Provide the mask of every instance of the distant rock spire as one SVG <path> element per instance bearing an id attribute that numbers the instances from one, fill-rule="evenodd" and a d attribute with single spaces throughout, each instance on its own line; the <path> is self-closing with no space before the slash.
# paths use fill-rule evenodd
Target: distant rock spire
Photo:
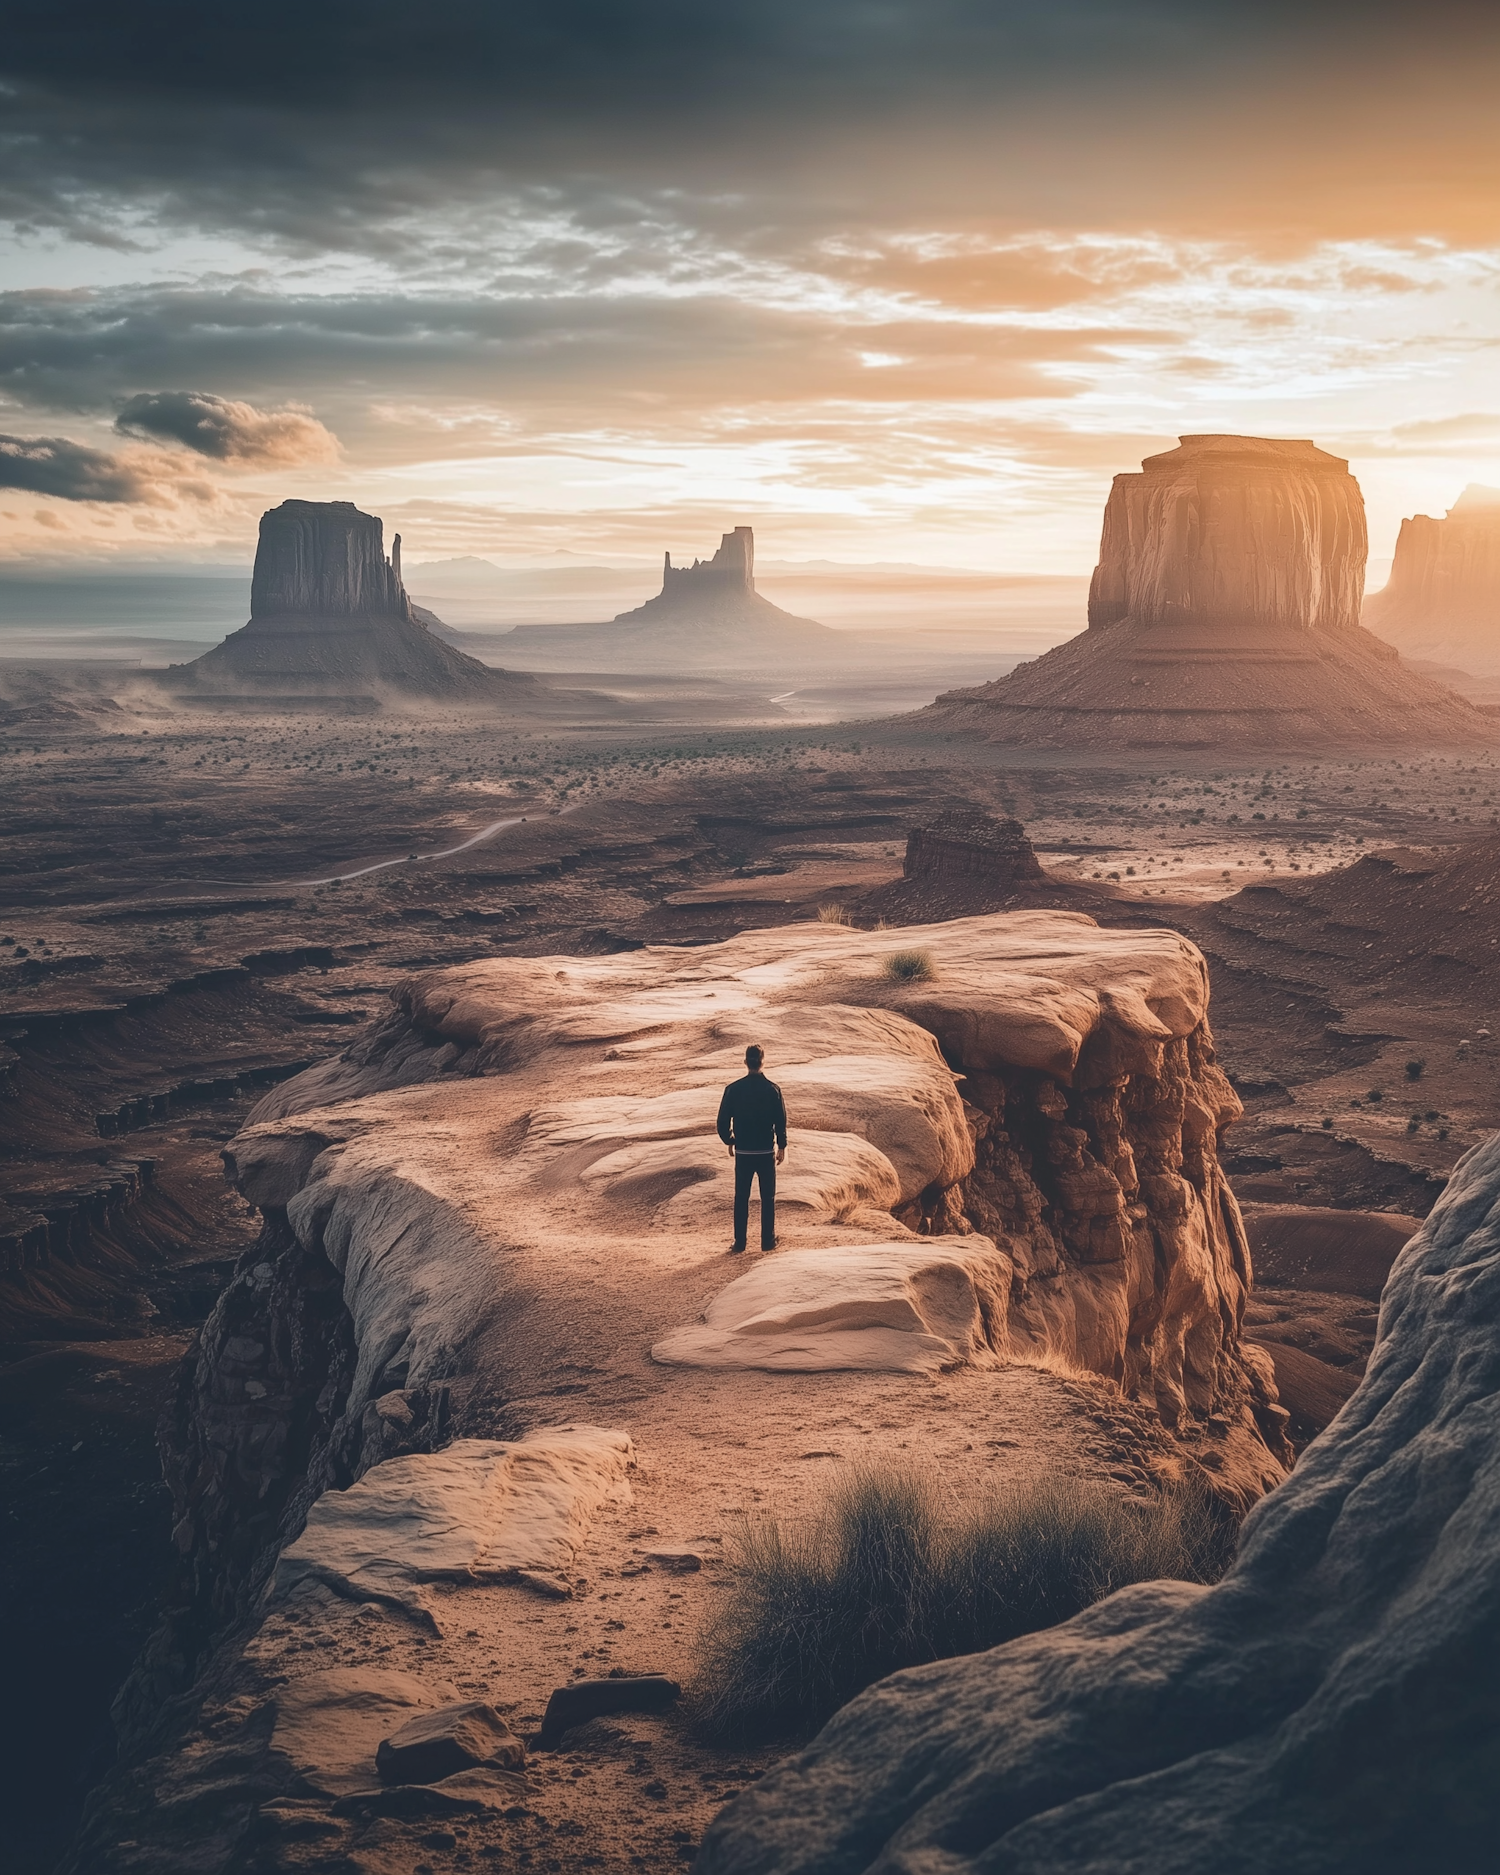
<path id="1" fill-rule="evenodd" d="M 672 595 L 683 597 L 705 594 L 709 591 L 754 593 L 754 540 L 752 527 L 740 526 L 722 536 L 721 545 L 710 561 L 705 562 L 695 559 L 691 566 L 674 568 L 668 551 L 664 556 L 662 596 Z"/>

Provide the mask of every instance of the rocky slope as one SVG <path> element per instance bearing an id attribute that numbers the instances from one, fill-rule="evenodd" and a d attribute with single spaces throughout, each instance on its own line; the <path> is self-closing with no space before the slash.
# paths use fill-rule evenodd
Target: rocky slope
<path id="1" fill-rule="evenodd" d="M 1230 436 L 1183 437 L 1179 449 L 1146 460 L 1140 473 L 1116 476 L 1106 511 L 1085 632 L 990 686 L 947 693 L 914 720 L 953 726 L 997 741 L 1048 746 L 1290 748 L 1350 744 L 1488 741 L 1492 729 L 1482 711 L 1391 658 L 1390 649 L 1357 624 L 1367 550 L 1362 498 L 1346 463 L 1306 443 Z"/>
<path id="2" fill-rule="evenodd" d="M 1237 1565 L 1215 1588 L 1159 1583 L 1126 1590 L 1060 1627 L 984 1654 L 897 1675 L 850 1704 L 801 1757 L 737 1801 L 714 1825 L 697 1866 L 712 1875 L 842 1875 L 937 1864 L 952 1870 L 1150 1870 L 1155 1875 L 1274 1869 L 1305 1875 L 1372 1869 L 1477 1871 L 1490 1865 L 1499 1813 L 1494 1773 L 1500 1730 L 1493 1649 L 1500 1624 L 1500 1439 L 1497 1435 L 1500 1140 L 1466 1159 L 1437 1208 L 1391 1272 L 1371 1369 L 1337 1420 L 1307 1451 L 1292 1479 L 1250 1516 Z"/>
<path id="3" fill-rule="evenodd" d="M 1388 585 L 1365 602 L 1363 617 L 1367 626 L 1406 655 L 1490 676 L 1500 673 L 1500 491 L 1472 483 L 1442 519 L 1419 514 L 1402 521 Z"/>
<path id="4" fill-rule="evenodd" d="M 482 1684 L 521 1725 L 579 1668 L 691 1672 L 687 1595 L 645 1538 L 692 1550 L 708 1601 L 725 1521 L 760 1503 L 794 1519 L 816 1502 L 818 1461 L 920 1452 L 955 1488 L 1037 1467 L 1108 1474 L 1140 1490 L 1192 1472 L 1239 1509 L 1282 1478 L 1285 1450 L 1268 1357 L 1239 1339 L 1250 1273 L 1240 1216 L 1217 1165 L 1217 1137 L 1239 1106 L 1213 1060 L 1204 965 L 1171 931 L 1104 931 L 1080 915 L 1024 912 L 882 934 L 814 923 L 753 932 L 705 949 L 650 948 L 619 956 L 486 960 L 407 980 L 389 1017 L 342 1056 L 275 1089 L 227 1152 L 232 1174 L 265 1219 L 183 1374 L 165 1429 L 182 1575 L 176 1609 L 122 1696 L 123 1762 L 94 1800 L 72 1867 L 122 1870 L 148 1846 L 162 1869 L 257 1854 L 256 1869 L 293 1868 L 299 1831 L 341 1854 L 383 1841 L 399 1866 L 443 1807 L 520 1850 L 536 1814 L 612 1867 L 675 1853 L 628 1788 L 631 1765 L 662 1746 L 660 1726 L 598 1735 L 583 1761 L 617 1792 L 608 1821 L 552 1796 L 542 1764 L 516 1817 L 513 1788 L 391 1799 L 365 1763 L 328 1757 L 362 1711 L 442 1705 L 445 1685 Z M 761 1040 L 792 1111 L 775 1255 L 725 1258 L 729 1162 L 711 1131 L 713 1107 L 749 1039 Z M 889 953 L 916 946 L 930 956 L 929 980 L 901 985 L 883 972 Z M 678 1734 L 673 1776 L 705 1777 L 714 1765 Z M 688 1840 L 707 1814 L 691 1804 L 675 1813 Z"/>

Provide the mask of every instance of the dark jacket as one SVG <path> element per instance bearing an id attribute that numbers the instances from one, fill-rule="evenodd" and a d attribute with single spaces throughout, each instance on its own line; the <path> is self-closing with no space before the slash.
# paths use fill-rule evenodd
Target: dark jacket
<path id="1" fill-rule="evenodd" d="M 773 1145 L 785 1149 L 787 1134 L 786 1109 L 780 1089 L 762 1073 L 749 1073 L 725 1088 L 717 1117 L 717 1132 L 723 1142 L 734 1145 L 738 1153 L 769 1153 Z"/>

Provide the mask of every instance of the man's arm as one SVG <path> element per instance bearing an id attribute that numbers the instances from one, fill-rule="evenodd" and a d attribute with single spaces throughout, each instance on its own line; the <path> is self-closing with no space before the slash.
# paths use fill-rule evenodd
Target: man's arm
<path id="1" fill-rule="evenodd" d="M 787 1145 L 787 1118 L 784 1098 L 778 1086 L 775 1091 L 775 1101 L 774 1122 L 776 1143 L 779 1153 L 784 1153 Z"/>
<path id="2" fill-rule="evenodd" d="M 733 1113 L 731 1099 L 732 1086 L 725 1088 L 719 1107 L 716 1125 L 716 1130 L 721 1141 L 733 1151 Z"/>

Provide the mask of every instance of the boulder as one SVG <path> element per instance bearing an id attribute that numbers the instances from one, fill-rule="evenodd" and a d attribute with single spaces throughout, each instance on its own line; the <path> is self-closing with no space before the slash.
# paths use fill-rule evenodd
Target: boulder
<path id="1" fill-rule="evenodd" d="M 663 1364 L 805 1372 L 862 1369 L 934 1374 L 947 1368 L 999 1364 L 991 1336 L 1004 1325 L 1011 1278 L 1011 1264 L 989 1239 L 974 1235 L 919 1244 L 878 1244 L 782 1253 L 760 1261 L 712 1300 L 699 1323 L 679 1328 L 652 1347 L 652 1358 Z"/>
<path id="2" fill-rule="evenodd" d="M 338 1798 L 376 1784 L 376 1754 L 382 1740 L 420 1713 L 425 1713 L 456 1697 L 454 1689 L 445 1682 L 427 1682 L 397 1671 L 368 1667 L 340 1667 L 305 1674 L 280 1688 L 275 1697 L 275 1724 L 271 1742 L 272 1752 L 288 1762 L 301 1789 Z"/>
<path id="3" fill-rule="evenodd" d="M 456 1774 L 485 1766 L 517 1771 L 524 1765 L 525 1748 L 495 1708 L 484 1701 L 453 1702 L 409 1720 L 379 1743 L 375 1762 L 383 1784 L 430 1784 Z"/>
<path id="4" fill-rule="evenodd" d="M 831 1875 L 934 1868 L 1030 1875 L 1207 1875 L 1352 1875 L 1373 1869 L 1474 1871 L 1491 1866 L 1500 1810 L 1500 1137 L 1463 1159 L 1435 1210 L 1392 1268 L 1368 1374 L 1333 1425 L 1307 1449 L 1293 1475 L 1249 1515 L 1236 1564 L 1215 1587 L 1154 1582 L 1120 1592 L 1063 1625 L 979 1655 L 896 1674 L 856 1699 L 801 1753 L 719 1814 L 695 1864 L 701 1875 Z"/>
<path id="5" fill-rule="evenodd" d="M 567 1592 L 560 1578 L 571 1565 L 592 1518 L 605 1503 L 631 1501 L 627 1474 L 635 1459 L 628 1436 L 594 1427 L 559 1427 L 531 1433 L 520 1441 L 458 1440 L 440 1451 L 395 1458 L 375 1466 L 347 1490 L 326 1492 L 312 1506 L 301 1534 L 281 1552 L 275 1568 L 274 1593 L 286 1596 L 311 1579 L 352 1600 L 390 1603 L 436 1628 L 432 1606 L 420 1585 L 433 1582 L 523 1581 Z"/>
<path id="6" fill-rule="evenodd" d="M 550 1696 L 535 1743 L 539 1749 L 557 1749 L 566 1731 L 596 1717 L 625 1712 L 659 1713 L 668 1710 L 680 1696 L 680 1685 L 662 1675 L 624 1675 L 581 1680 L 556 1689 Z"/>
<path id="7" fill-rule="evenodd" d="M 695 1573 L 701 1571 L 704 1559 L 702 1552 L 686 1545 L 657 1545 L 643 1552 L 646 1561 L 675 1573 Z"/>

